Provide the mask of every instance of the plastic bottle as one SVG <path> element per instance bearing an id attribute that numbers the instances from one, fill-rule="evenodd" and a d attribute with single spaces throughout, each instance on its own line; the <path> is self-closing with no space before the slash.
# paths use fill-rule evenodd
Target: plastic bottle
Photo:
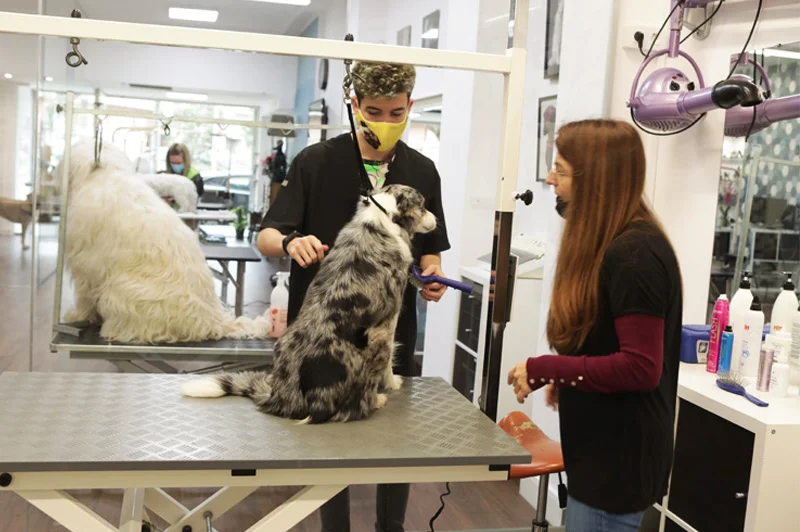
<path id="1" fill-rule="evenodd" d="M 272 291 L 270 298 L 270 306 L 269 313 L 271 324 L 270 336 L 273 338 L 278 338 L 283 334 L 287 327 L 287 321 L 289 294 L 288 290 L 289 272 L 277 272 L 278 277 L 276 286 Z"/>
<path id="2" fill-rule="evenodd" d="M 765 319 L 759 298 L 755 296 L 751 305 L 750 309 L 745 315 L 743 322 L 743 328 L 742 349 L 739 370 L 740 376 L 749 384 L 753 383 L 757 377 L 762 344 L 763 331 Z"/>
<path id="3" fill-rule="evenodd" d="M 771 332 L 791 332 L 793 319 L 799 304 L 797 296 L 795 293 L 795 286 L 792 280 L 792 272 L 784 272 L 787 277 L 782 290 L 778 296 L 773 306 L 771 321 Z"/>
<path id="4" fill-rule="evenodd" d="M 711 373 L 718 373 L 720 347 L 723 333 L 728 324 L 729 318 L 729 302 L 726 294 L 721 294 L 716 301 L 712 315 L 710 337 L 709 350 L 707 360 L 707 371 Z"/>
<path id="5" fill-rule="evenodd" d="M 772 364 L 770 387 L 770 393 L 777 397 L 784 397 L 788 396 L 788 391 L 790 376 L 790 370 L 788 362 L 788 351 L 784 349 L 779 353 L 776 347 L 774 363 Z"/>
<path id="6" fill-rule="evenodd" d="M 744 272 L 739 288 L 734 295 L 730 303 L 730 308 L 729 321 L 733 329 L 734 334 L 730 368 L 733 373 L 739 371 L 742 351 L 742 343 L 745 336 L 744 331 L 744 318 L 749 310 L 753 300 L 753 295 L 750 289 L 751 285 L 748 272 Z"/>
<path id="7" fill-rule="evenodd" d="M 718 369 L 717 373 L 722 376 L 726 376 L 729 375 L 731 366 L 730 367 L 733 344 L 733 339 L 734 339 L 732 326 L 728 323 L 723 333 L 720 347 L 720 351 Z"/>
<path id="8" fill-rule="evenodd" d="M 792 346 L 789 358 L 790 369 L 794 372 L 800 372 L 800 309 L 799 307 L 793 319 L 792 334 Z"/>

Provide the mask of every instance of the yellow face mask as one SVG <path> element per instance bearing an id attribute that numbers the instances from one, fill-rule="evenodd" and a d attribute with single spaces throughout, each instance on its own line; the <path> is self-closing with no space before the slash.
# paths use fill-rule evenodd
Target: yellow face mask
<path id="1" fill-rule="evenodd" d="M 367 142 L 375 149 L 380 152 L 386 152 L 392 150 L 402 136 L 407 124 L 408 113 L 402 123 L 376 122 L 367 121 L 359 110 L 356 114 L 356 119 L 358 127 Z"/>

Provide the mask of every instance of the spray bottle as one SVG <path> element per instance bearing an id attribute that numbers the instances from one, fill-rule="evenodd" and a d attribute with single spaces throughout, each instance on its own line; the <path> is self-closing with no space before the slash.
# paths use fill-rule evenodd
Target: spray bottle
<path id="1" fill-rule="evenodd" d="M 721 294 L 715 304 L 712 316 L 710 336 L 709 352 L 707 359 L 707 371 L 711 373 L 717 373 L 719 364 L 720 349 L 723 333 L 728 324 L 729 318 L 729 303 L 726 294 Z"/>
<path id="2" fill-rule="evenodd" d="M 289 272 L 277 272 L 277 283 L 270 296 L 270 306 L 269 313 L 271 324 L 270 336 L 273 338 L 278 338 L 283 334 L 287 327 L 287 320 L 289 296 L 288 290 Z"/>
<path id="3" fill-rule="evenodd" d="M 798 299 L 795 293 L 795 286 L 792 280 L 792 272 L 783 272 L 787 276 L 782 291 L 778 296 L 773 306 L 770 333 L 782 332 L 791 333 L 793 319 L 799 304 Z"/>
<path id="4" fill-rule="evenodd" d="M 755 296 L 752 303 L 749 311 L 745 316 L 743 322 L 743 329 L 742 350 L 739 369 L 740 376 L 748 383 L 752 383 L 757 379 L 762 347 L 762 341 L 764 329 L 764 315 L 759 297 Z"/>
<path id="5" fill-rule="evenodd" d="M 735 373 L 739 371 L 742 351 L 742 343 L 745 337 L 744 326 L 744 319 L 751 306 L 753 299 L 753 295 L 750 289 L 751 285 L 749 277 L 749 272 L 743 272 L 742 279 L 739 288 L 734 295 L 730 303 L 730 321 L 733 331 L 733 345 L 731 353 L 730 370 Z"/>

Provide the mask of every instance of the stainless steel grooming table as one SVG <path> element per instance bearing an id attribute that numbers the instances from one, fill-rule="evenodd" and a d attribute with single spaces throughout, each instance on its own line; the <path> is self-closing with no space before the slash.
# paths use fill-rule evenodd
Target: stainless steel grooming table
<path id="1" fill-rule="evenodd" d="M 389 393 L 388 405 L 363 422 L 304 425 L 260 413 L 248 398 L 199 399 L 182 397 L 179 387 L 190 376 L 86 373 L 7 373 L 0 375 L 0 491 L 13 491 L 72 532 L 139 532 L 151 512 L 171 523 L 168 532 L 182 531 L 188 524 L 195 532 L 206 531 L 204 514 L 210 512 L 214 520 L 261 486 L 306 486 L 299 493 L 249 528 L 246 532 L 282 532 L 290 529 L 347 486 L 356 484 L 497 481 L 507 480 L 510 464 L 528 463 L 531 455 L 446 382 L 437 378 L 408 379 L 401 390 Z M 112 525 L 62 491 L 73 489 L 124 489 L 120 527 Z M 220 487 L 219 491 L 191 511 L 165 493 L 163 488 Z"/>
<path id="2" fill-rule="evenodd" d="M 239 370 L 268 366 L 272 363 L 275 339 L 225 339 L 214 341 L 175 344 L 141 345 L 128 344 L 106 341 L 100 336 L 98 327 L 91 327 L 81 331 L 80 336 L 59 332 L 54 335 L 50 346 L 51 352 L 68 351 L 72 359 L 107 360 L 125 372 L 141 373 L 154 371 L 144 365 L 145 363 L 159 372 L 170 373 L 179 373 L 177 369 L 168 362 L 212 362 L 216 365 L 195 371 L 195 373 L 203 373 L 220 369 Z"/>
<path id="3" fill-rule="evenodd" d="M 241 316 L 243 311 L 245 272 L 246 262 L 261 262 L 261 257 L 252 247 L 248 241 L 238 241 L 229 238 L 227 244 L 200 244 L 206 260 L 217 261 L 223 270 L 219 271 L 212 269 L 213 274 L 222 284 L 221 299 L 227 303 L 228 283 L 232 283 L 236 289 L 235 302 L 235 316 Z M 237 272 L 235 280 L 229 269 L 229 263 L 232 261 L 237 263 Z"/>

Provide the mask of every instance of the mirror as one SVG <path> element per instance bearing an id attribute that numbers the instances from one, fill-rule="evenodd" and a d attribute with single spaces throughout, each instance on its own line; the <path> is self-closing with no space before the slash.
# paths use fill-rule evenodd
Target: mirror
<path id="1" fill-rule="evenodd" d="M 779 113 L 772 111 L 769 116 L 791 116 L 760 129 L 761 120 L 753 120 L 753 130 L 748 138 L 741 132 L 724 138 L 718 202 L 717 206 L 708 307 L 709 321 L 716 298 L 723 292 L 732 298 L 745 271 L 752 274 L 752 292 L 760 298 L 766 317 L 770 316 L 773 303 L 781 291 L 785 278 L 784 272 L 791 272 L 796 282 L 800 273 L 800 221 L 797 213 L 800 202 L 800 118 L 800 95 L 794 100 L 784 100 Z M 800 42 L 767 48 L 751 55 L 763 68 L 763 73 L 752 63 L 738 66 L 736 72 L 750 76 L 765 85 L 769 82 L 772 101 L 800 94 Z"/>

